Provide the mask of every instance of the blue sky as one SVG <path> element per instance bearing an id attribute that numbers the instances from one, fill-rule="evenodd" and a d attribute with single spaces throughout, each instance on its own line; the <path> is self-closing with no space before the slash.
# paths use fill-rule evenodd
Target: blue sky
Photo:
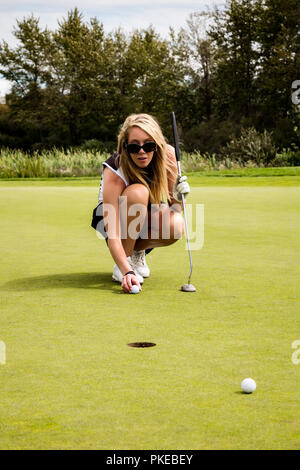
<path id="1" fill-rule="evenodd" d="M 169 25 L 177 30 L 185 26 L 188 15 L 193 12 L 200 11 L 206 11 L 209 7 L 211 10 L 215 6 L 222 7 L 226 0 L 150 0 L 75 0 L 0 0 L 0 40 L 6 40 L 12 47 L 17 43 L 12 33 L 13 28 L 16 24 L 16 19 L 21 19 L 31 14 L 40 18 L 40 24 L 43 28 L 47 25 L 49 29 L 56 29 L 57 21 L 67 16 L 68 11 L 77 7 L 82 13 L 86 22 L 92 17 L 97 17 L 103 24 L 107 33 L 120 26 L 127 32 L 131 32 L 134 28 L 147 28 L 150 24 L 164 37 L 168 36 Z M 0 77 L 0 95 L 4 94 L 10 84 Z"/>

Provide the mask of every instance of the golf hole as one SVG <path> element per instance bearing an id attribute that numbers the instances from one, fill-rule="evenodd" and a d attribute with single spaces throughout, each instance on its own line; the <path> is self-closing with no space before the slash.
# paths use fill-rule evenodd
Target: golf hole
<path id="1" fill-rule="evenodd" d="M 138 348 L 144 348 L 156 346 L 156 343 L 148 342 L 136 342 L 132 343 L 129 343 L 128 346 Z"/>

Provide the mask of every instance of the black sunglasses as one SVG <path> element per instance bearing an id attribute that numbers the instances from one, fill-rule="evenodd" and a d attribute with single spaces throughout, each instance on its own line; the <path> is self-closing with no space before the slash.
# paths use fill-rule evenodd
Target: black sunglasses
<path id="1" fill-rule="evenodd" d="M 156 151 L 157 148 L 156 143 L 157 142 L 151 141 L 149 141 L 141 145 L 134 143 L 127 143 L 127 141 L 124 145 L 125 148 L 129 154 L 138 154 L 142 148 L 146 153 Z"/>

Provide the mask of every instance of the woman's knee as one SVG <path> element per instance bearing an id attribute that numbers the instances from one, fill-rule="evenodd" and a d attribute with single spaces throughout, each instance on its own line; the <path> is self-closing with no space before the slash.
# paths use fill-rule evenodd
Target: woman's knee
<path id="1" fill-rule="evenodd" d="M 122 194 L 122 196 L 126 196 L 128 201 L 135 203 L 142 203 L 147 204 L 149 199 L 149 191 L 146 186 L 143 185 L 138 183 L 134 183 L 126 187 Z"/>
<path id="2" fill-rule="evenodd" d="M 179 213 L 174 213 L 174 215 L 171 222 L 170 231 L 171 239 L 173 239 L 175 241 L 182 238 L 182 237 L 184 233 L 184 221 L 182 215 Z"/>
<path id="3" fill-rule="evenodd" d="M 171 244 L 182 238 L 184 231 L 184 222 L 182 217 L 180 213 L 169 211 L 167 215 L 169 217 L 163 217 L 161 227 L 161 234 L 160 239 L 167 245 Z"/>

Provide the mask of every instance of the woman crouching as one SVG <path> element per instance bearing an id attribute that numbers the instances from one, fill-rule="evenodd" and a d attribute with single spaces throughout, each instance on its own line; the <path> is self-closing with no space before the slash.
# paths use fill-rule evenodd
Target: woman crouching
<path id="1" fill-rule="evenodd" d="M 190 189 L 185 177 L 179 178 L 174 148 L 167 144 L 160 127 L 155 118 L 147 114 L 132 114 L 127 117 L 118 136 L 118 148 L 116 153 L 103 163 L 103 171 L 99 195 L 99 203 L 93 214 L 92 226 L 104 236 L 112 257 L 116 263 L 113 269 L 112 279 L 122 284 L 123 291 L 127 293 L 131 291 L 133 284 L 141 290 L 144 278 L 149 277 L 150 273 L 145 257 L 153 248 L 169 246 L 181 238 L 184 232 L 184 221 L 181 214 L 182 206 L 182 194 L 187 195 Z"/>

